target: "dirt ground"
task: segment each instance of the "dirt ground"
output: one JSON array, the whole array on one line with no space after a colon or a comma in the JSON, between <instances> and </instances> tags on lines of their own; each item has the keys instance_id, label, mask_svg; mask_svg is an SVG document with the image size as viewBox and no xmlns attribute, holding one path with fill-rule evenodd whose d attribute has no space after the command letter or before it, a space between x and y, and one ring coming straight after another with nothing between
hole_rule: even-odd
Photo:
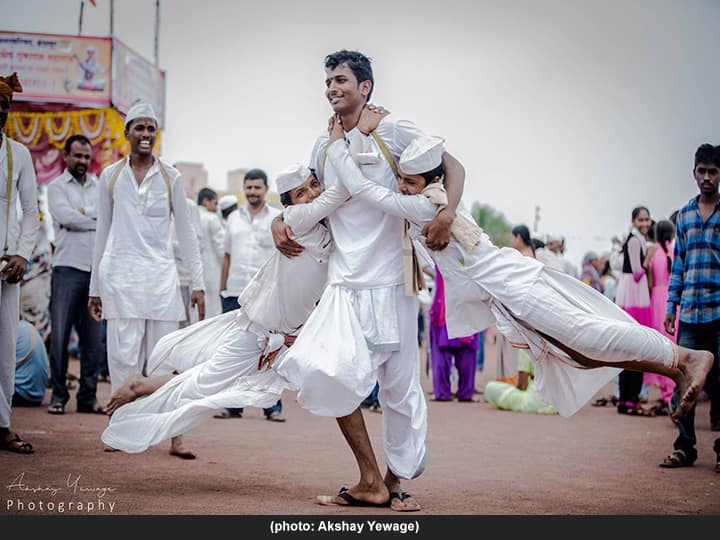
<instances>
[{"instance_id":1,"label":"dirt ground","mask_svg":"<svg viewBox=\"0 0 720 540\"><path fill-rule=\"evenodd\" d=\"M243 419L212 420L186 435L186 443L199 457L188 462L168 455L169 442L138 455L104 452L99 436L107 421L107 417L75 413L72 398L64 416L50 416L45 407L14 409L13 426L37 448L30 456L0 452L0 514L57 514L63 502L65 514L136 514L345 515L382 514L397 515L389 510L320 506L314 503L315 495L335 493L340 486L357 481L357 469L334 419L315 417L298 407L293 394L283 395L285 424L267 422L260 409L246 409ZM424 506L419 515L464 514L583 514L604 515L647 514L720 515L720 474L714 473L715 456L711 447L717 435L709 430L708 402L698 404L697 422L699 457L694 467L668 470L657 465L670 450L677 431L667 417L650 418L619 416L614 408L586 406L572 418L501 412L494 409L479 394L477 403L429 402L428 438L429 460L427 471L419 478L403 485ZM380 463L384 467L380 435L382 415L366 411L365 417ZM484 371L478 373L476 388L481 389L495 374L493 346L488 344ZM99 397L105 402L109 394L109 384L99 384ZM423 386L429 391L431 382L423 376ZM78 372L77 362L71 362L71 371ZM612 384L601 394L610 395Z\"/></svg>"}]
</instances>

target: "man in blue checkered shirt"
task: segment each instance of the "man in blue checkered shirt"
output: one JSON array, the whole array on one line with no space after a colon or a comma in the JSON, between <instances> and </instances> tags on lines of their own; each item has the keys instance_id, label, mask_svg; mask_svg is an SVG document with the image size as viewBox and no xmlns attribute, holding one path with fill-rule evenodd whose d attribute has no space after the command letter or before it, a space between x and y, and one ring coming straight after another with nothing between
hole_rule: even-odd
<instances>
[{"instance_id":1,"label":"man in blue checkered shirt","mask_svg":"<svg viewBox=\"0 0 720 540\"><path fill-rule=\"evenodd\" d=\"M677 234L669 287L669 295L664 328L671 334L675 333L676 311L680 306L677 344L692 349L708 350L714 354L714 364L706 379L705 388L711 399L710 419L712 431L720 431L720 194L720 147L704 143L696 150L693 174L700 192L699 196L692 199L679 211L676 224ZM695 427L694 423L695 411L694 407L678 421L679 435L674 444L674 452L661 463L662 467L674 468L692 465L697 458ZM717 461L715 471L720 474L720 437L713 443Z\"/></svg>"}]
</instances>

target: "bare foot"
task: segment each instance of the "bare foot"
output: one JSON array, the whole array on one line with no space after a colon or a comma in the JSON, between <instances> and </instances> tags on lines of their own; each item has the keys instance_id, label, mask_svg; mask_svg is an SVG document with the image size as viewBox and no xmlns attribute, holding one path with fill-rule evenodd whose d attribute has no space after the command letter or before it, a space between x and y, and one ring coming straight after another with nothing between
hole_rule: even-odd
<instances>
[{"instance_id":1,"label":"bare foot","mask_svg":"<svg viewBox=\"0 0 720 540\"><path fill-rule=\"evenodd\" d=\"M363 485L359 484L350 488L342 487L337 495L332 496L326 495L317 496L316 501L319 505L334 506L371 506L384 507L388 506L389 492L383 483L380 483L376 486Z\"/></svg>"},{"instance_id":2,"label":"bare foot","mask_svg":"<svg viewBox=\"0 0 720 540\"><path fill-rule=\"evenodd\" d=\"M712 353L705 351L698 351L682 348L680 348L680 358L678 368L682 374L677 382L678 386L678 394L680 398L679 405L671 417L678 419L685 415L692 407L695 403L704 383L705 379L713 364L714 359Z\"/></svg>"},{"instance_id":3,"label":"bare foot","mask_svg":"<svg viewBox=\"0 0 720 540\"><path fill-rule=\"evenodd\" d=\"M106 445L104 447L104 451L107 452L119 452L119 450Z\"/></svg>"},{"instance_id":4,"label":"bare foot","mask_svg":"<svg viewBox=\"0 0 720 540\"><path fill-rule=\"evenodd\" d=\"M112 394L109 402L106 407L106 413L111 416L120 406L133 401L140 396L136 388L138 382L145 378L139 374L135 374L128 377L122 385L116 392Z\"/></svg>"},{"instance_id":5,"label":"bare foot","mask_svg":"<svg viewBox=\"0 0 720 540\"><path fill-rule=\"evenodd\" d=\"M182 436L178 436L171 439L171 445L169 453L171 455L185 459L191 460L196 458L196 455L191 451L185 448L183 441Z\"/></svg>"}]
</instances>

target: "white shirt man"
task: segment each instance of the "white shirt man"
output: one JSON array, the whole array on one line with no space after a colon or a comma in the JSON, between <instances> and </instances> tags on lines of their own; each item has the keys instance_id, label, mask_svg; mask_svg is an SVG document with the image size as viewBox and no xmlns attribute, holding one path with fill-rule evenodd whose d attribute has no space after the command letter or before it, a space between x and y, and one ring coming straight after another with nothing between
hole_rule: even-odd
<instances>
[{"instance_id":1,"label":"white shirt man","mask_svg":"<svg viewBox=\"0 0 720 540\"><path fill-rule=\"evenodd\" d=\"M159 339L178 328L178 324L185 316L177 268L174 257L172 227L176 232L181 259L189 266L191 287L200 311L203 291L202 269L196 237L191 221L180 172L151 155L158 120L148 105L138 104L128 112L126 134L131 144L131 156L104 169L101 175L96 240L90 290L90 309L94 316L107 319L107 342L108 364L114 393L129 375L142 372L148 356ZM147 163L140 181L135 170L142 159ZM167 186L163 168L167 175Z\"/></svg>"},{"instance_id":2,"label":"white shirt man","mask_svg":"<svg viewBox=\"0 0 720 540\"><path fill-rule=\"evenodd\" d=\"M225 235L225 229L216 211L218 203L217 196L214 191L205 188L198 193L198 206L200 215L201 231L200 253L203 265L203 272L206 294L206 317L212 317L222 312L220 300L220 283L222 266L225 249L224 239Z\"/></svg>"},{"instance_id":3,"label":"white shirt man","mask_svg":"<svg viewBox=\"0 0 720 540\"><path fill-rule=\"evenodd\" d=\"M237 308L237 298L266 260L274 253L275 249L271 232L271 224L273 219L280 214L280 210L271 207L263 200L261 208L256 210L247 202L229 215L224 238L224 254L230 260L225 289L221 291L224 306L232 305L232 309ZM245 182L262 182L262 180L248 178Z\"/></svg>"},{"instance_id":4,"label":"white shirt man","mask_svg":"<svg viewBox=\"0 0 720 540\"><path fill-rule=\"evenodd\" d=\"M9 139L1 133L9 112L13 92L21 92L22 88L15 73L8 77L0 77L0 136L2 140L0 147L0 243L0 295L0 448L19 453L30 453L34 450L31 445L9 430L12 398L14 391L15 355L19 321L19 285L36 241L38 232L38 215L36 178L30 153L24 145ZM18 216L17 204L19 198L23 216Z\"/></svg>"},{"instance_id":5,"label":"white shirt man","mask_svg":"<svg viewBox=\"0 0 720 540\"><path fill-rule=\"evenodd\" d=\"M65 405L70 398L66 383L68 355L67 348L73 324L78 332L81 354L81 371L77 396L77 412L103 413L103 408L97 405L96 393L98 368L103 359L103 331L101 323L92 319L87 310L89 286L92 266L95 232L97 223L98 179L87 172L92 156L92 148L88 139L81 135L74 135L67 140L65 154L66 170L48 185L48 205L55 232L50 310L52 328L50 352L51 381L53 390L49 412L53 414L63 414Z\"/></svg>"}]
</instances>

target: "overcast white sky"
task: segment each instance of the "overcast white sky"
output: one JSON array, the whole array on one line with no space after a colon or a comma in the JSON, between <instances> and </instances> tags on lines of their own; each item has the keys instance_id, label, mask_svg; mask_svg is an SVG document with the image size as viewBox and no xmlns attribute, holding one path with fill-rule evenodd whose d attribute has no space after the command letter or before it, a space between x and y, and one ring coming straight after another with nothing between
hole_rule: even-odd
<instances>
[{"instance_id":1,"label":"overcast white sky","mask_svg":"<svg viewBox=\"0 0 720 540\"><path fill-rule=\"evenodd\" d=\"M535 204L541 207L540 232L551 231L566 235L571 259L577 263L587 249L607 250L611 236L628 229L632 206L646 204L656 219L665 217L697 193L691 173L694 150L703 142L720 143L717 54L720 49L720 3L716 0L444 0L368 0L352 3L323 0L242 2L227 0L161 0L160 67L167 70L167 118L162 154L171 161L203 161L213 187L225 188L226 171L241 167L263 167L271 177L291 161L307 161L316 135L323 130L331 111L324 97L323 56L340 48L359 49L373 59L376 83L373 101L414 122L427 132L446 137L448 150L461 160L467 172L464 202L482 201L502 211L512 223L532 224ZM76 34L80 0L0 0L0 30ZM115 35L139 52L153 59L154 0L116 0ZM97 0L98 8L86 3L83 35L105 36L109 31L109 0Z\"/></svg>"}]
</instances>

